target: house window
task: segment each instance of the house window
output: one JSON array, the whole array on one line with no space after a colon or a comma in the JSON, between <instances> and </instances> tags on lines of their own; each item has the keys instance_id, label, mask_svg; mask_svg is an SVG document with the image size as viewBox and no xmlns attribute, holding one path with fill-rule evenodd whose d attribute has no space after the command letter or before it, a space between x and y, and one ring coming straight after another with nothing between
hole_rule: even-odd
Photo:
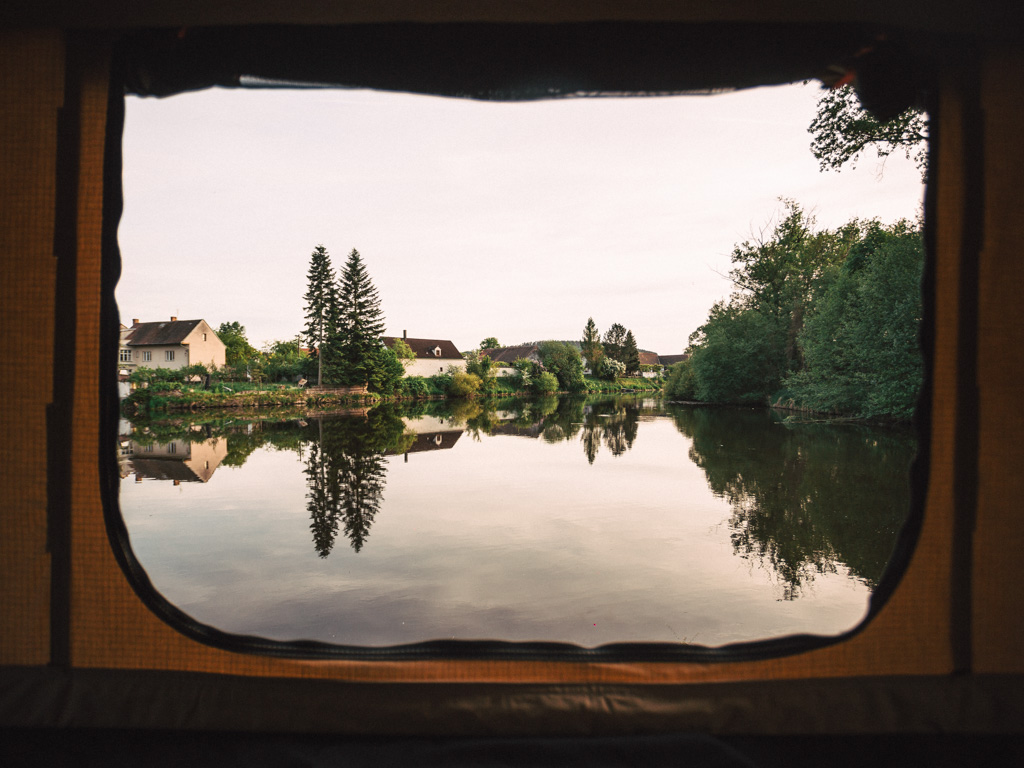
<instances>
[{"instance_id":1,"label":"house window","mask_svg":"<svg viewBox=\"0 0 1024 768\"><path fill-rule=\"evenodd\" d=\"M131 362L132 358L132 350L128 349L119 349L119 362Z\"/></svg>"},{"instance_id":2,"label":"house window","mask_svg":"<svg viewBox=\"0 0 1024 768\"><path fill-rule=\"evenodd\" d=\"M167 452L168 454L172 454L176 453L176 446L174 442L172 442L167 445Z\"/></svg>"},{"instance_id":3,"label":"house window","mask_svg":"<svg viewBox=\"0 0 1024 768\"><path fill-rule=\"evenodd\" d=\"M207 340L207 334L203 332L202 337L204 342L208 341Z\"/></svg>"},{"instance_id":4,"label":"house window","mask_svg":"<svg viewBox=\"0 0 1024 768\"><path fill-rule=\"evenodd\" d=\"M151 351L142 351L142 358L143 362L150 362L152 358L152 354Z\"/></svg>"},{"instance_id":5,"label":"house window","mask_svg":"<svg viewBox=\"0 0 1024 768\"><path fill-rule=\"evenodd\" d=\"M175 352L172 350L166 350L165 353L165 361L173 361L175 357Z\"/></svg>"}]
</instances>

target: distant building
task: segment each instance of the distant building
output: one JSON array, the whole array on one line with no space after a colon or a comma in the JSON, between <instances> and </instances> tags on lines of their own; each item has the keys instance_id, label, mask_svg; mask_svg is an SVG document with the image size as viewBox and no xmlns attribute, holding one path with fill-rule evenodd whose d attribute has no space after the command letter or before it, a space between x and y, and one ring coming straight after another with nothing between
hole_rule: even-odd
<instances>
[{"instance_id":1,"label":"distant building","mask_svg":"<svg viewBox=\"0 0 1024 768\"><path fill-rule=\"evenodd\" d=\"M687 360L691 356L687 353L675 355L662 355L658 358L661 365L667 368L673 364Z\"/></svg>"},{"instance_id":2,"label":"distant building","mask_svg":"<svg viewBox=\"0 0 1024 768\"><path fill-rule=\"evenodd\" d=\"M226 348L210 325L203 319L181 321L172 316L168 322L141 322L134 318L131 328L121 327L119 351L119 370L123 377L138 367L179 369L199 362L209 367L223 367L226 361Z\"/></svg>"},{"instance_id":3,"label":"distant building","mask_svg":"<svg viewBox=\"0 0 1024 768\"><path fill-rule=\"evenodd\" d=\"M657 353L645 351L639 351L639 359L641 367L646 366L652 366L653 370L645 371L641 370L641 375L646 378L652 378L656 377L662 372L664 365L661 361L661 359Z\"/></svg>"},{"instance_id":4,"label":"distant building","mask_svg":"<svg viewBox=\"0 0 1024 768\"><path fill-rule=\"evenodd\" d=\"M518 359L525 359L540 364L539 345L533 344L482 350L480 355L487 355L493 362L511 366ZM511 375L514 371L509 367L503 367L498 370L499 375Z\"/></svg>"},{"instance_id":5,"label":"distant building","mask_svg":"<svg viewBox=\"0 0 1024 768\"><path fill-rule=\"evenodd\" d=\"M404 331L401 339L410 347L415 355L415 359L410 362L405 362L405 371L404 376L416 376L427 377L446 372L450 365L464 371L466 367L466 361L451 340L435 339L409 338ZM384 336L381 340L388 348L392 347L400 337Z\"/></svg>"}]
</instances>

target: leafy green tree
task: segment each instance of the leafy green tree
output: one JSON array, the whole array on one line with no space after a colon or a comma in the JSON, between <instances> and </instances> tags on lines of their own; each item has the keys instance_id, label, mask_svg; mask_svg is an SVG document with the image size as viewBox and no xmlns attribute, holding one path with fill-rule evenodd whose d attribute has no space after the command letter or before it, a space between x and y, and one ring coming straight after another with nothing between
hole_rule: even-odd
<instances>
[{"instance_id":1,"label":"leafy green tree","mask_svg":"<svg viewBox=\"0 0 1024 768\"><path fill-rule=\"evenodd\" d=\"M498 385L495 367L490 357L474 350L466 354L466 372L476 376L481 380L480 392L486 396L492 395Z\"/></svg>"},{"instance_id":2,"label":"leafy green tree","mask_svg":"<svg viewBox=\"0 0 1024 768\"><path fill-rule=\"evenodd\" d=\"M536 379L543 370L536 362L523 358L519 358L512 362L512 368L516 372L512 375L516 381L518 388L523 391L533 391Z\"/></svg>"},{"instance_id":3,"label":"leafy green tree","mask_svg":"<svg viewBox=\"0 0 1024 768\"><path fill-rule=\"evenodd\" d=\"M669 367L663 390L666 397L676 401L691 401L697 399L696 388L696 382L691 361L686 359Z\"/></svg>"},{"instance_id":4,"label":"leafy green tree","mask_svg":"<svg viewBox=\"0 0 1024 768\"><path fill-rule=\"evenodd\" d=\"M547 371L543 371L534 381L534 389L537 393L546 394L554 393L558 391L559 383L557 378L551 373Z\"/></svg>"},{"instance_id":5,"label":"leafy green tree","mask_svg":"<svg viewBox=\"0 0 1024 768\"><path fill-rule=\"evenodd\" d=\"M345 385L357 385L368 383L373 375L373 367L381 359L378 355L385 323L378 293L357 250L352 249L341 274L338 304L338 317L336 329L328 344L333 358L325 362L329 380Z\"/></svg>"},{"instance_id":6,"label":"leafy green tree","mask_svg":"<svg viewBox=\"0 0 1024 768\"><path fill-rule=\"evenodd\" d=\"M796 369L800 365L797 339L808 307L819 286L821 276L830 265L841 263L856 237L856 228L845 228L837 232L815 231L815 219L807 215L795 201L782 199L785 214L777 223L769 238L745 242L735 248L732 255L733 269L728 273L738 291L731 299L731 303L772 317L786 326L785 358L790 369Z\"/></svg>"},{"instance_id":7,"label":"leafy green tree","mask_svg":"<svg viewBox=\"0 0 1024 768\"><path fill-rule=\"evenodd\" d=\"M479 345L479 350L482 351L499 348L500 346L497 337L490 336L482 340Z\"/></svg>"},{"instance_id":8,"label":"leafy green tree","mask_svg":"<svg viewBox=\"0 0 1024 768\"><path fill-rule=\"evenodd\" d=\"M416 359L415 353L409 345L402 339L396 339L390 348L394 353L404 367Z\"/></svg>"},{"instance_id":9,"label":"leafy green tree","mask_svg":"<svg viewBox=\"0 0 1024 768\"><path fill-rule=\"evenodd\" d=\"M902 151L908 159L912 158L923 174L927 168L927 149L928 127L926 114L912 107L886 123L881 123L862 107L854 89L850 85L826 92L818 102L816 115L808 129L812 136L811 151L820 163L821 170L839 170L848 162L853 168L861 154L869 147L873 147L880 157L885 158L894 152Z\"/></svg>"},{"instance_id":10,"label":"leafy green tree","mask_svg":"<svg viewBox=\"0 0 1024 768\"><path fill-rule=\"evenodd\" d=\"M258 351L247 341L245 328L238 321L221 323L216 334L225 345L226 365L234 367L240 366L244 367L249 361L258 355Z\"/></svg>"},{"instance_id":11,"label":"leafy green tree","mask_svg":"<svg viewBox=\"0 0 1024 768\"><path fill-rule=\"evenodd\" d=\"M370 390L385 395L392 395L400 384L406 368L394 350L381 345L370 352L367 358L367 383Z\"/></svg>"},{"instance_id":12,"label":"leafy green tree","mask_svg":"<svg viewBox=\"0 0 1024 768\"><path fill-rule=\"evenodd\" d=\"M626 328L620 324L616 323L609 328L604 337L603 344L604 351L607 357L620 362L625 363L624 356L624 349L628 332Z\"/></svg>"},{"instance_id":13,"label":"leafy green tree","mask_svg":"<svg viewBox=\"0 0 1024 768\"><path fill-rule=\"evenodd\" d=\"M574 346L565 342L551 341L545 341L539 345L538 354L546 370L555 376L561 389L568 392L578 392L585 388L582 359L579 350Z\"/></svg>"},{"instance_id":14,"label":"leafy green tree","mask_svg":"<svg viewBox=\"0 0 1024 768\"><path fill-rule=\"evenodd\" d=\"M696 333L700 342L692 347L690 362L692 367L697 399L707 402L766 404L769 394L778 388L786 370L785 357L785 323L776 316L750 308L720 302L715 304L706 323Z\"/></svg>"},{"instance_id":15,"label":"leafy green tree","mask_svg":"<svg viewBox=\"0 0 1024 768\"><path fill-rule=\"evenodd\" d=\"M312 253L307 278L307 291L304 296L305 304L305 319L304 338L308 346L315 351L317 362L317 386L322 385L325 357L330 357L329 342L336 332L339 308L338 296L334 273L328 253L323 245L319 244Z\"/></svg>"},{"instance_id":16,"label":"leafy green tree","mask_svg":"<svg viewBox=\"0 0 1024 768\"><path fill-rule=\"evenodd\" d=\"M305 369L306 357L300 348L299 341L295 339L290 341L278 340L267 344L262 351L263 357L263 369L268 381L280 381L292 379L302 375Z\"/></svg>"},{"instance_id":17,"label":"leafy green tree","mask_svg":"<svg viewBox=\"0 0 1024 768\"><path fill-rule=\"evenodd\" d=\"M783 200L785 214L768 234L736 246L732 255L733 268L729 275L736 290L727 302L719 302L711 310L707 322L691 335L691 366L698 399L713 402L765 403L785 377L803 366L798 341L807 312L823 289L830 269L842 261L856 240L856 227L846 227L835 232L814 230L814 222L795 201Z\"/></svg>"},{"instance_id":18,"label":"leafy green tree","mask_svg":"<svg viewBox=\"0 0 1024 768\"><path fill-rule=\"evenodd\" d=\"M600 334L592 317L589 317L585 327L581 344L581 352L587 366L593 375L597 375L605 355L600 339Z\"/></svg>"},{"instance_id":19,"label":"leafy green tree","mask_svg":"<svg viewBox=\"0 0 1024 768\"><path fill-rule=\"evenodd\" d=\"M632 331L627 331L623 345L621 362L624 362L626 375L633 375L639 373L640 367L640 360L639 351Z\"/></svg>"},{"instance_id":20,"label":"leafy green tree","mask_svg":"<svg viewBox=\"0 0 1024 768\"><path fill-rule=\"evenodd\" d=\"M920 285L924 259L921 230L904 220L886 228L876 221L861 225L862 236L841 267L830 270L831 283L818 300L800 338L806 368L791 375L785 382L793 397L803 405L812 409L869 417L883 417L907 420L912 414L924 372L917 336L922 312Z\"/></svg>"}]
</instances>

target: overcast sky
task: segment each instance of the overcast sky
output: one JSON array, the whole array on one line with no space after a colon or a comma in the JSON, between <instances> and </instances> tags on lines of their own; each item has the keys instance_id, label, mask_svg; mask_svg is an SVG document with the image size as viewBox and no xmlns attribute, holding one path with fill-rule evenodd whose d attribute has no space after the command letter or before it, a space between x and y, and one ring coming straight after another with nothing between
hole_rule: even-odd
<instances>
[{"instance_id":1,"label":"overcast sky","mask_svg":"<svg viewBox=\"0 0 1024 768\"><path fill-rule=\"evenodd\" d=\"M492 335L505 345L548 338L579 339L590 315L602 333L616 321L633 331L639 346L662 354L680 353L715 301L729 295L730 251L779 214L779 197L792 198L816 215L819 228L833 228L852 218L916 218L923 193L918 170L900 155L885 161L864 157L855 170L822 173L810 151L808 132L821 86L796 84L720 95L641 99L584 99L507 104L345 90L212 90L162 100L129 98L124 139L125 209L119 233L124 265L117 296L123 322L204 318L213 326L238 320L255 346L301 333L309 256L317 244L325 245L338 272L352 248L359 250L379 291L389 334L452 340L463 352Z\"/></svg>"}]
</instances>

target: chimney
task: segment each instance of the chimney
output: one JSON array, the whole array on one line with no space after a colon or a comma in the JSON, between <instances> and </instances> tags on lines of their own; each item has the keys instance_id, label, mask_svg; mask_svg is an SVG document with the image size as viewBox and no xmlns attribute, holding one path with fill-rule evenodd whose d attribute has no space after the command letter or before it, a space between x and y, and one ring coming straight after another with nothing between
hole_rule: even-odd
<instances>
[{"instance_id":1,"label":"chimney","mask_svg":"<svg viewBox=\"0 0 1024 768\"><path fill-rule=\"evenodd\" d=\"M171 316L170 319L171 322L175 322L177 321L177 317L175 316Z\"/></svg>"},{"instance_id":2,"label":"chimney","mask_svg":"<svg viewBox=\"0 0 1024 768\"><path fill-rule=\"evenodd\" d=\"M403 339L404 341L407 337L407 331L403 329Z\"/></svg>"},{"instance_id":3,"label":"chimney","mask_svg":"<svg viewBox=\"0 0 1024 768\"><path fill-rule=\"evenodd\" d=\"M141 321L137 318L133 318L132 323L134 325L138 325L140 322Z\"/></svg>"}]
</instances>

